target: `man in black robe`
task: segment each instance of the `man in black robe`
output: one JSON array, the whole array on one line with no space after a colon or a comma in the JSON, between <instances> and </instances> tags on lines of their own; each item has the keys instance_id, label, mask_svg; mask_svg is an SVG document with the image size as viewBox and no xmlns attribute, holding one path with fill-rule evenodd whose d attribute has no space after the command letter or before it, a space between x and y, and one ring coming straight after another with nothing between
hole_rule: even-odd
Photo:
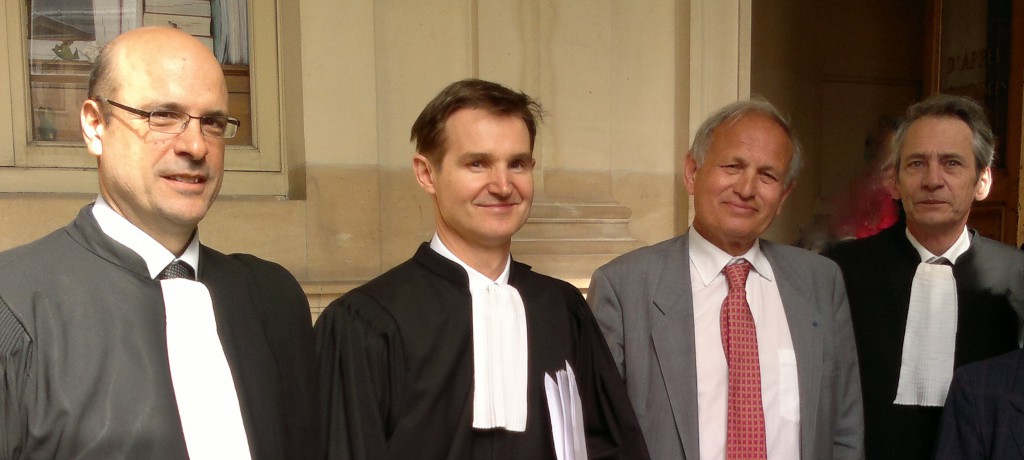
<instances>
[{"instance_id":1,"label":"man in black robe","mask_svg":"<svg viewBox=\"0 0 1024 460\"><path fill-rule=\"evenodd\" d=\"M981 108L970 99L940 95L910 107L895 136L896 178L894 197L901 200L906 214L906 225L896 225L875 236L838 245L828 255L840 265L846 282L860 363L864 401L866 458L870 459L931 459L942 410L954 368L1017 349L1024 309L1024 255L1017 249L983 237L966 225L972 202L986 198L992 181L993 137Z\"/></svg>"},{"instance_id":2,"label":"man in black robe","mask_svg":"<svg viewBox=\"0 0 1024 460\"><path fill-rule=\"evenodd\" d=\"M539 106L527 96L491 82L464 79L445 88L422 112L411 130L419 152L413 160L417 183L433 197L436 233L431 242L422 244L413 258L331 303L316 324L323 395L326 403L329 459L555 459L555 440L548 407L556 401L545 395L545 376L570 368L574 373L582 410L582 428L590 458L647 459L645 444L623 386L595 321L584 299L572 285L537 273L510 258L511 237L527 220L533 197L533 150Z\"/></svg>"},{"instance_id":3,"label":"man in black robe","mask_svg":"<svg viewBox=\"0 0 1024 460\"><path fill-rule=\"evenodd\" d=\"M194 37L172 28L140 28L122 35L103 48L90 79L89 96L81 108L82 131L88 152L97 158L100 194L95 203L85 206L71 224L33 243L0 254L0 458L61 459L302 459L319 457L322 447L313 336L305 296L294 278L281 266L244 254L224 255L199 243L197 226L218 194L223 175L224 139L234 136L239 120L227 116L228 102L224 74L212 53Z\"/></svg>"}]
</instances>

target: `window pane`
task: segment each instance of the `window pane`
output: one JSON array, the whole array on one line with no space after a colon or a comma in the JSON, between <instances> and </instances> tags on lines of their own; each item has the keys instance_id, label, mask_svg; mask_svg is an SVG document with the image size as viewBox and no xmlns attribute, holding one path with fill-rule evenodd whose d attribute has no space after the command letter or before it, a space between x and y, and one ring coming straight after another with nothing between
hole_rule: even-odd
<instances>
[{"instance_id":1,"label":"window pane","mask_svg":"<svg viewBox=\"0 0 1024 460\"><path fill-rule=\"evenodd\" d=\"M229 112L243 123L238 135L227 143L233 145L252 145L249 80L248 7L246 0L28 0L30 15L28 45L32 115L32 137L33 141L81 142L78 111L87 94L88 75L93 61L101 48L120 33L142 26L165 26L179 28L195 36L207 45L225 66L229 95Z\"/></svg>"}]
</instances>

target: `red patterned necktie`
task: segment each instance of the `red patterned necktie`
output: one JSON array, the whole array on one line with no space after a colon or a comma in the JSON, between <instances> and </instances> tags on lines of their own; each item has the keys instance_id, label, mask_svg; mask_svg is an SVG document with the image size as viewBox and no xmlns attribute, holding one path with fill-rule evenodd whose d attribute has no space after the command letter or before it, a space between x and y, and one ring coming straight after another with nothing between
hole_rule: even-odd
<instances>
[{"instance_id":1,"label":"red patterned necktie","mask_svg":"<svg viewBox=\"0 0 1024 460\"><path fill-rule=\"evenodd\" d=\"M728 293L723 303L720 318L722 342L728 365L728 406L726 456L728 460L743 459L767 459L767 454L764 416L762 404L760 371L756 327L746 297L745 285L751 266L745 259L724 268L728 284Z\"/></svg>"}]
</instances>

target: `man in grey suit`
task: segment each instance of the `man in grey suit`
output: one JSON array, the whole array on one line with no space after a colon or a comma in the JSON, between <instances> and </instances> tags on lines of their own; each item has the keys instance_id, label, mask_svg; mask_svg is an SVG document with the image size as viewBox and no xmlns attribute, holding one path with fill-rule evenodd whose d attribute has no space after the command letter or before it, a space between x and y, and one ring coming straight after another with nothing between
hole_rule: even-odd
<instances>
[{"instance_id":1,"label":"man in grey suit","mask_svg":"<svg viewBox=\"0 0 1024 460\"><path fill-rule=\"evenodd\" d=\"M843 279L835 263L807 251L760 240L791 191L801 162L800 149L785 118L764 100L746 100L727 105L703 123L686 158L684 176L687 191L694 197L696 216L690 231L676 238L623 255L594 272L588 296L637 412L652 458L702 460L742 458L795 459L863 459L863 419L858 365Z\"/></svg>"}]
</instances>

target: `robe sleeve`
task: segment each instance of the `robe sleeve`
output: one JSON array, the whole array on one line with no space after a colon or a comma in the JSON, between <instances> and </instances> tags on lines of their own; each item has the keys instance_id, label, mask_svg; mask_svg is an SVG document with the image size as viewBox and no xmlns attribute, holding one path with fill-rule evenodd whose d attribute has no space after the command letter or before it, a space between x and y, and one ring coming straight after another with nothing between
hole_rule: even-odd
<instances>
[{"instance_id":1,"label":"robe sleeve","mask_svg":"<svg viewBox=\"0 0 1024 460\"><path fill-rule=\"evenodd\" d=\"M392 318L375 300L358 291L353 291L330 304L317 321L315 328L317 349L319 356L321 397L326 409L324 424L327 431L327 458L333 460L373 460L385 457L387 440L392 432L400 404L403 363L401 339Z\"/></svg>"},{"instance_id":2,"label":"robe sleeve","mask_svg":"<svg viewBox=\"0 0 1024 460\"><path fill-rule=\"evenodd\" d=\"M648 459L649 455L637 418L629 400L625 386L597 322L585 300L577 292L574 309L578 317L578 348L574 369L580 389L588 451L590 459Z\"/></svg>"},{"instance_id":3,"label":"robe sleeve","mask_svg":"<svg viewBox=\"0 0 1024 460\"><path fill-rule=\"evenodd\" d=\"M28 367L31 350L31 342L27 333L22 325L15 317L7 305L0 298L0 460L14 459L18 456L27 429L25 417L24 406L22 402L27 380L29 376Z\"/></svg>"}]
</instances>

